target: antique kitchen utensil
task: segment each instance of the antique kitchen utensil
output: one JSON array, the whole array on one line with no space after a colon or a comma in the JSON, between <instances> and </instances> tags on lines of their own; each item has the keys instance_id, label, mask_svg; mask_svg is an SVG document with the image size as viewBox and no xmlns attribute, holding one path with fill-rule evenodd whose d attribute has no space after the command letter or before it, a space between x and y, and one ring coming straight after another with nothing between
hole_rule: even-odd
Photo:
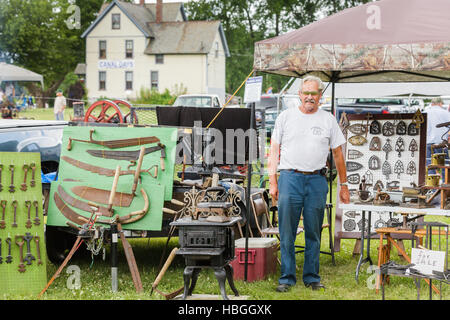
<instances>
[{"instance_id":1,"label":"antique kitchen utensil","mask_svg":"<svg viewBox=\"0 0 450 320\"><path fill-rule=\"evenodd\" d=\"M369 134L377 135L381 133L381 125L379 121L375 120L371 122L369 132L371 133Z\"/></svg>"},{"instance_id":2,"label":"antique kitchen utensil","mask_svg":"<svg viewBox=\"0 0 450 320\"><path fill-rule=\"evenodd\" d=\"M348 154L348 158L349 160L353 160L363 157L364 155L361 151L353 149L349 149Z\"/></svg>"},{"instance_id":3,"label":"antique kitchen utensil","mask_svg":"<svg viewBox=\"0 0 450 320\"><path fill-rule=\"evenodd\" d=\"M364 167L363 166L363 165L357 162L349 161L347 161L346 164L347 171L350 172L356 171Z\"/></svg>"},{"instance_id":4,"label":"antique kitchen utensil","mask_svg":"<svg viewBox=\"0 0 450 320\"><path fill-rule=\"evenodd\" d=\"M396 134L399 135L406 135L407 131L407 127L406 123L402 120L398 122L396 126Z\"/></svg>"},{"instance_id":5,"label":"antique kitchen utensil","mask_svg":"<svg viewBox=\"0 0 450 320\"><path fill-rule=\"evenodd\" d=\"M381 149L381 139L378 137L373 137L370 142L369 146L369 150L374 151L380 151Z\"/></svg>"},{"instance_id":6,"label":"antique kitchen utensil","mask_svg":"<svg viewBox=\"0 0 450 320\"><path fill-rule=\"evenodd\" d=\"M364 137L360 135L354 135L356 136L352 136L348 141L353 145L357 146L361 146L367 143L367 139Z\"/></svg>"}]
</instances>

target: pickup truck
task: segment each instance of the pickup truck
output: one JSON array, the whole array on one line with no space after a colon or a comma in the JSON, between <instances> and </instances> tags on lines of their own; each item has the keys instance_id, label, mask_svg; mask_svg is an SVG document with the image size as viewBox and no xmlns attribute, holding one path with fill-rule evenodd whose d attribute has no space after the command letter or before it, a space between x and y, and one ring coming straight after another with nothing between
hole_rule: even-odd
<instances>
[{"instance_id":1,"label":"pickup truck","mask_svg":"<svg viewBox=\"0 0 450 320\"><path fill-rule=\"evenodd\" d=\"M361 114L370 113L374 114L387 113L401 113L410 112L410 109L406 100L405 99L383 98L358 98L356 99L338 99L336 110L335 114L338 121L343 112L350 114Z\"/></svg>"}]
</instances>

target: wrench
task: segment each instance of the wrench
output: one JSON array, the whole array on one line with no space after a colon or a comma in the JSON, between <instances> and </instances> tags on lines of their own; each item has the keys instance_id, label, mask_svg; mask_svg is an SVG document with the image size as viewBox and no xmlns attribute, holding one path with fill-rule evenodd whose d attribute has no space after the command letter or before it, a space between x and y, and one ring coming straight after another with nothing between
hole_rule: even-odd
<instances>
[{"instance_id":1,"label":"wrench","mask_svg":"<svg viewBox=\"0 0 450 320\"><path fill-rule=\"evenodd\" d=\"M22 235L16 235L15 238L15 242L18 247L19 245L20 258L20 262L18 267L18 271L21 273L23 273L26 271L23 256L23 247L25 243ZM18 239L22 239L22 241L21 241Z\"/></svg>"},{"instance_id":2,"label":"wrench","mask_svg":"<svg viewBox=\"0 0 450 320\"><path fill-rule=\"evenodd\" d=\"M34 208L35 206L36 214L34 220L34 224L35 226L39 226L40 225L39 210L39 205L38 201L34 201L33 204Z\"/></svg>"},{"instance_id":3,"label":"wrench","mask_svg":"<svg viewBox=\"0 0 450 320\"><path fill-rule=\"evenodd\" d=\"M13 208L14 206L14 220L12 226L13 227L18 227L17 223L16 222L16 217L18 202L19 201L15 200L12 203Z\"/></svg>"},{"instance_id":4,"label":"wrench","mask_svg":"<svg viewBox=\"0 0 450 320\"><path fill-rule=\"evenodd\" d=\"M22 184L21 185L20 190L25 191L27 190L27 186L26 182L27 178L27 174L29 169L28 165L24 164L23 168L24 174L24 180Z\"/></svg>"},{"instance_id":5,"label":"wrench","mask_svg":"<svg viewBox=\"0 0 450 320\"><path fill-rule=\"evenodd\" d=\"M30 182L30 186L33 187L35 187L35 177L36 165L35 163L31 163L29 167L30 168L32 169L32 178Z\"/></svg>"},{"instance_id":6,"label":"wrench","mask_svg":"<svg viewBox=\"0 0 450 320\"><path fill-rule=\"evenodd\" d=\"M6 263L8 264L12 263L13 259L11 253L11 239L9 236L6 240L6 242L8 245L8 254L6 258Z\"/></svg>"},{"instance_id":7,"label":"wrench","mask_svg":"<svg viewBox=\"0 0 450 320\"><path fill-rule=\"evenodd\" d=\"M25 201L25 205L28 211L28 217L26 223L26 228L29 229L32 227L32 224L30 216L31 206L31 201Z\"/></svg>"},{"instance_id":8,"label":"wrench","mask_svg":"<svg viewBox=\"0 0 450 320\"><path fill-rule=\"evenodd\" d=\"M14 193L15 192L14 179L14 170L15 166L14 165L10 165L9 167L11 174L11 185L9 187L9 191L10 193Z\"/></svg>"},{"instance_id":9,"label":"wrench","mask_svg":"<svg viewBox=\"0 0 450 320\"><path fill-rule=\"evenodd\" d=\"M0 164L0 193L3 189L2 182L2 178L3 164Z\"/></svg>"},{"instance_id":10,"label":"wrench","mask_svg":"<svg viewBox=\"0 0 450 320\"><path fill-rule=\"evenodd\" d=\"M27 248L27 252L25 255L24 261L27 262L27 265L31 265L33 260L37 260L36 259L31 253L31 247L30 243L33 238L34 237L30 234L32 233L26 233L24 238L23 236L23 238L26 242Z\"/></svg>"},{"instance_id":11,"label":"wrench","mask_svg":"<svg viewBox=\"0 0 450 320\"><path fill-rule=\"evenodd\" d=\"M40 246L40 242L39 244L40 238L39 236L35 236L34 239L36 243L37 255L37 265L41 265L44 263L41 261Z\"/></svg>"},{"instance_id":12,"label":"wrench","mask_svg":"<svg viewBox=\"0 0 450 320\"><path fill-rule=\"evenodd\" d=\"M7 202L6 200L1 200L0 202L0 206L2 209L2 220L0 222L0 229L4 229L6 228L5 215L6 210Z\"/></svg>"}]
</instances>

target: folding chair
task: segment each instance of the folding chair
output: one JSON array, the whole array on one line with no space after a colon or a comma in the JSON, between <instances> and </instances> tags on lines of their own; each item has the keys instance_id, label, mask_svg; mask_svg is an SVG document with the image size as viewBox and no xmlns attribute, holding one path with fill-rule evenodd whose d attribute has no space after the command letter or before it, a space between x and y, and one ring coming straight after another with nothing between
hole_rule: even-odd
<instances>
[{"instance_id":1,"label":"folding chair","mask_svg":"<svg viewBox=\"0 0 450 320\"><path fill-rule=\"evenodd\" d=\"M278 226L274 225L272 221L276 221L276 217L273 217L271 222L269 211L263 192L255 192L250 197L253 215L258 232L261 237L276 236L278 240L278 251L280 244L279 245L280 238L280 234ZM303 232L303 228L298 226L296 233L298 235Z\"/></svg>"}]
</instances>

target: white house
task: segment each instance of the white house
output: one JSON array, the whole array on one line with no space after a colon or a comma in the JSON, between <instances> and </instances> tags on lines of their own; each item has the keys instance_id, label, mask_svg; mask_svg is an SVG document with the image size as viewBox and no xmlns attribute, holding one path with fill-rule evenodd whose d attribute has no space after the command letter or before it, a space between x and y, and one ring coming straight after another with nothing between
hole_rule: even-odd
<instances>
[{"instance_id":1,"label":"white house","mask_svg":"<svg viewBox=\"0 0 450 320\"><path fill-rule=\"evenodd\" d=\"M114 0L103 6L97 18L82 35L86 42L86 83L90 99L104 97L122 99L133 99L139 96L140 88L155 89L162 93L166 88L173 92L183 87L190 93L209 93L218 94L223 102L225 95L225 58L230 56L225 36L220 21L188 21L182 3L164 3L160 0L155 3L147 4L142 0L137 4Z\"/></svg>"}]
</instances>

